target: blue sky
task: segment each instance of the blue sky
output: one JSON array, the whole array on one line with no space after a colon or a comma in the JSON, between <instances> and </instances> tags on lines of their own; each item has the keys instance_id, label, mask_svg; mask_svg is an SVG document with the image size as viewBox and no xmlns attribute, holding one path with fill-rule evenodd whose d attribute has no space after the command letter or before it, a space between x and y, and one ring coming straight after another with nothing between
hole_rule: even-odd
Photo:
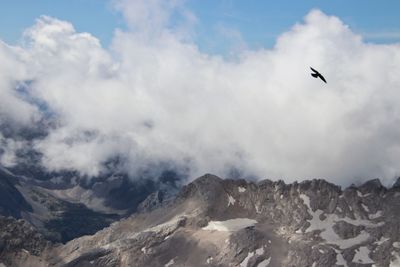
<instances>
[{"instance_id":1,"label":"blue sky","mask_svg":"<svg viewBox=\"0 0 400 267\"><path fill-rule=\"evenodd\" d=\"M358 1L337 0L333 1L310 0L304 1L262 1L216 0L187 0L186 5L196 16L198 20L195 30L195 39L202 50L218 53L238 40L229 40L233 38L238 38L238 33L249 48L272 47L277 36L302 19L311 9L316 8L320 9L327 14L338 16L356 32L362 34L365 40L380 43L400 42L400 20L398 14L400 7L400 1L390 0L384 2L372 0ZM8 43L16 43L24 29L32 25L37 17L41 15L47 15L72 22L78 31L84 31L89 32L101 40L102 44L107 47L111 42L113 34L115 28L124 28L124 23L120 14L113 9L110 0L104 0L13 0L0 3L0 38ZM234 33L237 35L228 37Z\"/></svg>"}]
</instances>

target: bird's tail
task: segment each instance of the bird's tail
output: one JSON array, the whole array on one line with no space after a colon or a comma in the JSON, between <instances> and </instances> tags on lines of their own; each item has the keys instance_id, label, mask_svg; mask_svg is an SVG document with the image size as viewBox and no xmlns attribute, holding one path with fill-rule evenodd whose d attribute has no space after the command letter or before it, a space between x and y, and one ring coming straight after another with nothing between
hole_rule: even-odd
<instances>
[{"instance_id":1,"label":"bird's tail","mask_svg":"<svg viewBox=\"0 0 400 267\"><path fill-rule=\"evenodd\" d=\"M315 78L319 77L318 76L318 74L314 73L310 74Z\"/></svg>"}]
</instances>

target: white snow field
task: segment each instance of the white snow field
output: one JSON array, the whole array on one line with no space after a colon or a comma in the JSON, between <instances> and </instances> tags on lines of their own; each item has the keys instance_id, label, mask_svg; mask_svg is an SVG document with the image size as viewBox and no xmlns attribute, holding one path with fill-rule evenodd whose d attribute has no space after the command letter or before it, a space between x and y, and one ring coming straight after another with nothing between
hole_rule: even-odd
<instances>
[{"instance_id":1,"label":"white snow field","mask_svg":"<svg viewBox=\"0 0 400 267\"><path fill-rule=\"evenodd\" d=\"M252 219L246 218L235 218L237 219L232 219L224 221L210 221L207 226L202 228L204 230L210 230L232 232L248 227L253 226L257 223L257 221Z\"/></svg>"}]
</instances>

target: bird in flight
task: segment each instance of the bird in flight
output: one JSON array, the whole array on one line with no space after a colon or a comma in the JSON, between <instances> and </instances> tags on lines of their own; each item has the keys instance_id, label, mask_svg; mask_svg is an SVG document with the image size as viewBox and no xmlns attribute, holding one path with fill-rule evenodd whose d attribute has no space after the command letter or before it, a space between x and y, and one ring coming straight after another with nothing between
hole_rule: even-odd
<instances>
[{"instance_id":1,"label":"bird in flight","mask_svg":"<svg viewBox=\"0 0 400 267\"><path fill-rule=\"evenodd\" d=\"M315 78L319 78L326 83L327 83L324 77L316 70L311 67L310 66L311 70L315 73L311 73L311 75Z\"/></svg>"}]
</instances>

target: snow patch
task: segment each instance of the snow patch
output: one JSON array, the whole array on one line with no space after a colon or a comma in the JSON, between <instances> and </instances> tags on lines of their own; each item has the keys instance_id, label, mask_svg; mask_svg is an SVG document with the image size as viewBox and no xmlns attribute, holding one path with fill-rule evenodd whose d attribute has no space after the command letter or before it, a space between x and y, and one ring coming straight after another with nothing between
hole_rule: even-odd
<instances>
[{"instance_id":1,"label":"snow patch","mask_svg":"<svg viewBox=\"0 0 400 267\"><path fill-rule=\"evenodd\" d=\"M259 205L255 205L255 209L257 214L260 214L261 212Z\"/></svg>"},{"instance_id":2,"label":"snow patch","mask_svg":"<svg viewBox=\"0 0 400 267\"><path fill-rule=\"evenodd\" d=\"M257 255L261 255L264 254L264 247L260 247L262 248L256 249L256 251L255 251Z\"/></svg>"},{"instance_id":3,"label":"snow patch","mask_svg":"<svg viewBox=\"0 0 400 267\"><path fill-rule=\"evenodd\" d=\"M239 186L238 189L239 192L242 193L246 191L246 188L244 187Z\"/></svg>"},{"instance_id":4,"label":"snow patch","mask_svg":"<svg viewBox=\"0 0 400 267\"><path fill-rule=\"evenodd\" d=\"M248 261L255 255L262 255L264 252L264 248L262 247L258 249L256 249L256 250L252 252L248 252L248 255L246 257L240 264L241 267L247 267Z\"/></svg>"},{"instance_id":5,"label":"snow patch","mask_svg":"<svg viewBox=\"0 0 400 267\"><path fill-rule=\"evenodd\" d=\"M369 256L370 251L367 247L363 246L358 249L355 250L356 253L355 254L352 261L356 263L367 264L375 263Z\"/></svg>"},{"instance_id":6,"label":"snow patch","mask_svg":"<svg viewBox=\"0 0 400 267\"><path fill-rule=\"evenodd\" d=\"M392 252L391 254L394 258L392 262L391 260L389 267L399 267L400 265L400 256L397 252L393 251Z\"/></svg>"},{"instance_id":7,"label":"snow patch","mask_svg":"<svg viewBox=\"0 0 400 267\"><path fill-rule=\"evenodd\" d=\"M240 263L240 267L247 267L248 262L250 258L254 256L254 252L248 252L248 254L244 260Z\"/></svg>"},{"instance_id":8,"label":"snow patch","mask_svg":"<svg viewBox=\"0 0 400 267\"><path fill-rule=\"evenodd\" d=\"M208 263L206 264L211 264L213 260L213 257L208 257L206 262Z\"/></svg>"},{"instance_id":9,"label":"snow patch","mask_svg":"<svg viewBox=\"0 0 400 267\"><path fill-rule=\"evenodd\" d=\"M347 263L343 257L343 254L342 256L341 251L335 249L336 254L337 252L336 257L336 265L347 267L348 267Z\"/></svg>"},{"instance_id":10,"label":"snow patch","mask_svg":"<svg viewBox=\"0 0 400 267\"><path fill-rule=\"evenodd\" d=\"M342 213L344 211L338 206L335 208L340 212Z\"/></svg>"},{"instance_id":11,"label":"snow patch","mask_svg":"<svg viewBox=\"0 0 400 267\"><path fill-rule=\"evenodd\" d=\"M234 205L236 201L231 195L228 195L228 208L230 205Z\"/></svg>"},{"instance_id":12,"label":"snow patch","mask_svg":"<svg viewBox=\"0 0 400 267\"><path fill-rule=\"evenodd\" d=\"M374 242L374 244L377 244L378 246L391 239L388 238L384 238L383 235L380 239L380 240Z\"/></svg>"},{"instance_id":13,"label":"snow patch","mask_svg":"<svg viewBox=\"0 0 400 267\"><path fill-rule=\"evenodd\" d=\"M270 256L269 258L264 260L257 265L257 267L266 267L270 264L271 258Z\"/></svg>"},{"instance_id":14,"label":"snow patch","mask_svg":"<svg viewBox=\"0 0 400 267\"><path fill-rule=\"evenodd\" d=\"M345 249L364 242L368 240L370 236L366 231L362 231L359 235L353 238L341 240L333 240L329 243L333 244L337 244L341 249Z\"/></svg>"},{"instance_id":15,"label":"snow patch","mask_svg":"<svg viewBox=\"0 0 400 267\"><path fill-rule=\"evenodd\" d=\"M358 198L359 197L364 197L364 198L372 194L370 193L362 194L361 192L357 191Z\"/></svg>"},{"instance_id":16,"label":"snow patch","mask_svg":"<svg viewBox=\"0 0 400 267\"><path fill-rule=\"evenodd\" d=\"M168 263L163 266L167 267L171 266L175 263L174 259L171 259Z\"/></svg>"},{"instance_id":17,"label":"snow patch","mask_svg":"<svg viewBox=\"0 0 400 267\"><path fill-rule=\"evenodd\" d=\"M313 219L307 221L311 224L310 225L305 232L310 232L316 230L321 230L320 236L328 243L338 245L342 249L348 248L352 246L368 240L369 235L366 231L362 231L359 235L353 238L345 239L340 238L335 232L333 228L336 222L343 221L357 226L361 225L369 227L377 227L383 225L383 223L373 223L369 221L358 218L354 220L350 218L340 218L335 214L325 214L326 216L325 220L321 220L320 216L324 212L321 210L316 210L315 212L310 209L309 212ZM306 196L301 196L306 205L309 207L309 198Z\"/></svg>"},{"instance_id":18,"label":"snow patch","mask_svg":"<svg viewBox=\"0 0 400 267\"><path fill-rule=\"evenodd\" d=\"M303 201L306 206L311 210L310 202L310 198L306 195L304 194L300 194L300 196L299 196Z\"/></svg>"},{"instance_id":19,"label":"snow patch","mask_svg":"<svg viewBox=\"0 0 400 267\"><path fill-rule=\"evenodd\" d=\"M343 218L340 218L335 215L334 216L336 217L335 222L340 221L344 221L350 224L352 224L358 226L364 226L373 228L381 226L385 223L383 222L381 222L377 223L362 219L357 216L357 213L356 215L356 219L352 219L347 217Z\"/></svg>"},{"instance_id":20,"label":"snow patch","mask_svg":"<svg viewBox=\"0 0 400 267\"><path fill-rule=\"evenodd\" d=\"M370 214L369 217L369 219L376 219L382 216L382 211L380 210L378 211L374 214Z\"/></svg>"},{"instance_id":21,"label":"snow patch","mask_svg":"<svg viewBox=\"0 0 400 267\"><path fill-rule=\"evenodd\" d=\"M370 212L369 208L365 205L363 204L361 204L364 210L368 212Z\"/></svg>"},{"instance_id":22,"label":"snow patch","mask_svg":"<svg viewBox=\"0 0 400 267\"><path fill-rule=\"evenodd\" d=\"M400 249L400 242L393 242L393 244L392 244L394 248Z\"/></svg>"},{"instance_id":23,"label":"snow patch","mask_svg":"<svg viewBox=\"0 0 400 267\"><path fill-rule=\"evenodd\" d=\"M233 231L237 231L244 228L248 227L253 226L257 223L257 221L252 219L246 218L238 218L236 219L232 219L224 221L210 221L208 225L207 226L202 228L204 230L209 230L214 231L212 230L221 231L225 231L229 232Z\"/></svg>"}]
</instances>

